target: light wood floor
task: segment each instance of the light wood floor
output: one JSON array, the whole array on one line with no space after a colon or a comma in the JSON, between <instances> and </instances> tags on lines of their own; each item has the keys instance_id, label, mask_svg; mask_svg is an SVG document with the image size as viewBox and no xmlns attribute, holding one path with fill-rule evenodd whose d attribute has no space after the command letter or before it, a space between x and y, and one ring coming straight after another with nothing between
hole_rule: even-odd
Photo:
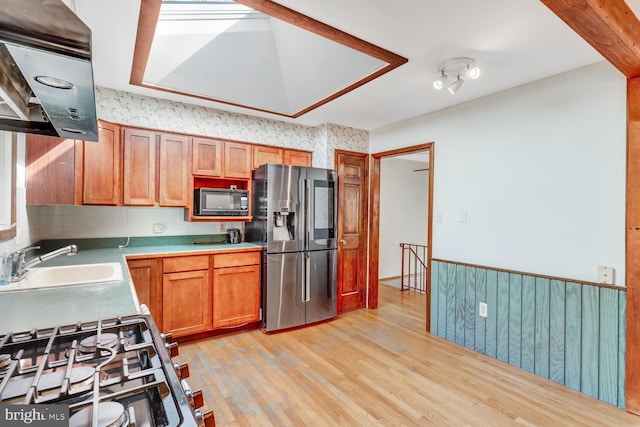
<instances>
[{"instance_id":1,"label":"light wood floor","mask_svg":"<svg viewBox=\"0 0 640 427\"><path fill-rule=\"evenodd\" d=\"M327 323L287 332L267 335L258 330L181 345L179 359L189 362L192 377L188 381L193 388L203 388L207 406L215 411L217 426L398 426L425 425L482 426L520 425L558 426L569 425L602 426L625 426L640 425L640 418L552 382L428 334L424 330L425 296L413 291L402 292L387 286L380 286L380 307L376 310L362 310L345 314Z\"/></svg>"}]
</instances>

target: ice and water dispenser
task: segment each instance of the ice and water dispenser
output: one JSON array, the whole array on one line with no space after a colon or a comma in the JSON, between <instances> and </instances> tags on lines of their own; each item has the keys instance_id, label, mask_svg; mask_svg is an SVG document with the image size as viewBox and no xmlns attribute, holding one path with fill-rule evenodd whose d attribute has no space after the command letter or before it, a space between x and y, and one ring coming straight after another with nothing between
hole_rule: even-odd
<instances>
[{"instance_id":1,"label":"ice and water dispenser","mask_svg":"<svg viewBox=\"0 0 640 427\"><path fill-rule=\"evenodd\" d=\"M273 241L290 241L295 239L295 219L296 213L287 207L282 207L273 212Z\"/></svg>"}]
</instances>

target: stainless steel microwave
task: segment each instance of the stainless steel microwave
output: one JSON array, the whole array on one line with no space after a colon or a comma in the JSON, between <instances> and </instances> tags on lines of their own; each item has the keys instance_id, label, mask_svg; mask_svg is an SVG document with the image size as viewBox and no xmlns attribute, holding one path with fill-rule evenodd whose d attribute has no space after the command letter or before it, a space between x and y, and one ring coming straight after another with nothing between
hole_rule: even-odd
<instances>
[{"instance_id":1,"label":"stainless steel microwave","mask_svg":"<svg viewBox=\"0 0 640 427\"><path fill-rule=\"evenodd\" d=\"M200 216L248 216L248 190L216 188L198 188L194 190L194 214Z\"/></svg>"}]
</instances>

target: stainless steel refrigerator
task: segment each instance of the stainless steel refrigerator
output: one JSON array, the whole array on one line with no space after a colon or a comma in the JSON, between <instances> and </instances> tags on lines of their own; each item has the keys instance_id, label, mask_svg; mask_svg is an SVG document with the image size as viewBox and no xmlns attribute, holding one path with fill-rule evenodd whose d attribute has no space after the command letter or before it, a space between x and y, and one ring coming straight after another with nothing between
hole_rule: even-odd
<instances>
[{"instance_id":1,"label":"stainless steel refrigerator","mask_svg":"<svg viewBox=\"0 0 640 427\"><path fill-rule=\"evenodd\" d=\"M252 200L253 220L245 226L245 240L263 245L262 284L262 328L268 332L295 327L328 319L336 316L337 309L336 300L337 289L336 208L337 196L334 170L283 165L268 164L260 167L253 174Z\"/></svg>"}]
</instances>

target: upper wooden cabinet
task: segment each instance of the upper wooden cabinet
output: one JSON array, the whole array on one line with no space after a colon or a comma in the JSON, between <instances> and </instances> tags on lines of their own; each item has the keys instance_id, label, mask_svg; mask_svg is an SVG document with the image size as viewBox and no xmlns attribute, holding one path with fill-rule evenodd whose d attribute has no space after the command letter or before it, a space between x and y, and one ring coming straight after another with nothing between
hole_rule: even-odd
<instances>
[{"instance_id":1,"label":"upper wooden cabinet","mask_svg":"<svg viewBox=\"0 0 640 427\"><path fill-rule=\"evenodd\" d=\"M251 149L252 145L243 143L225 141L224 146L224 178L251 178L252 172L251 165L252 151Z\"/></svg>"},{"instance_id":2,"label":"upper wooden cabinet","mask_svg":"<svg viewBox=\"0 0 640 427\"><path fill-rule=\"evenodd\" d=\"M192 171L193 175L199 175L217 177L221 177L223 173L223 157L222 159L224 141L207 138L195 137L193 139L193 148Z\"/></svg>"},{"instance_id":3,"label":"upper wooden cabinet","mask_svg":"<svg viewBox=\"0 0 640 427\"><path fill-rule=\"evenodd\" d=\"M285 149L269 146L253 145L253 156L252 167L255 169L264 164L281 164L297 166L312 166L312 153L293 149Z\"/></svg>"},{"instance_id":4,"label":"upper wooden cabinet","mask_svg":"<svg viewBox=\"0 0 640 427\"><path fill-rule=\"evenodd\" d=\"M155 133L145 130L130 128L125 128L123 132L124 171L123 196L124 205L143 206L153 206L155 202L155 188L156 177L155 170L156 164Z\"/></svg>"},{"instance_id":5,"label":"upper wooden cabinet","mask_svg":"<svg viewBox=\"0 0 640 427\"><path fill-rule=\"evenodd\" d=\"M124 169L123 199L125 205L179 207L187 207L189 202L189 160L191 156L191 138L183 135L164 133L159 134L152 131L132 128L125 128L123 132Z\"/></svg>"},{"instance_id":6,"label":"upper wooden cabinet","mask_svg":"<svg viewBox=\"0 0 640 427\"><path fill-rule=\"evenodd\" d=\"M121 192L121 149L120 126L100 121L98 128L98 142L84 142L83 149L83 204L110 205L122 205Z\"/></svg>"},{"instance_id":7,"label":"upper wooden cabinet","mask_svg":"<svg viewBox=\"0 0 640 427\"><path fill-rule=\"evenodd\" d=\"M120 125L99 121L98 126L99 142L86 142L75 140L28 134L26 140L26 171L27 189L26 196L27 204L57 204L122 205L121 188L121 148Z\"/></svg>"},{"instance_id":8,"label":"upper wooden cabinet","mask_svg":"<svg viewBox=\"0 0 640 427\"><path fill-rule=\"evenodd\" d=\"M77 144L80 151L82 147L82 141L76 141L72 139L59 138L30 134L26 134L26 203L32 205L68 204L81 203L81 177L76 186L75 170L75 150ZM80 190L76 202L76 187Z\"/></svg>"},{"instance_id":9,"label":"upper wooden cabinet","mask_svg":"<svg viewBox=\"0 0 640 427\"><path fill-rule=\"evenodd\" d=\"M265 146L261 146L257 145L253 147L253 160L252 165L253 169L257 169L260 166L264 164L283 164L283 149L275 147Z\"/></svg>"},{"instance_id":10,"label":"upper wooden cabinet","mask_svg":"<svg viewBox=\"0 0 640 427\"><path fill-rule=\"evenodd\" d=\"M296 166L305 166L309 167L312 166L312 153L304 151L285 149L284 151L283 162L284 164Z\"/></svg>"},{"instance_id":11,"label":"upper wooden cabinet","mask_svg":"<svg viewBox=\"0 0 640 427\"><path fill-rule=\"evenodd\" d=\"M191 138L183 135L169 134L164 133L160 135L160 148L159 187L158 202L160 206L169 207L187 207L189 200L189 185L191 149Z\"/></svg>"}]
</instances>

